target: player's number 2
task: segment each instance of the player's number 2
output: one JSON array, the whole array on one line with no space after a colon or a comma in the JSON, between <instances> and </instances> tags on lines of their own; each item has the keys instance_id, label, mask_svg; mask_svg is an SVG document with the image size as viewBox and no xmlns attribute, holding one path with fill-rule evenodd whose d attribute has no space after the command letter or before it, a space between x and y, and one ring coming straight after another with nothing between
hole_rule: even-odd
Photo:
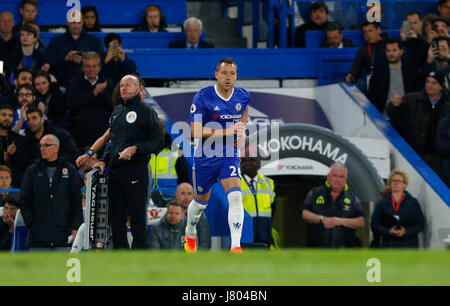
<instances>
[{"instance_id":1,"label":"player's number 2","mask_svg":"<svg viewBox=\"0 0 450 306\"><path fill-rule=\"evenodd\" d=\"M236 166L231 166L229 167L232 172L231 172L230 176L237 176L237 174L238 172L240 176L240 168L236 169Z\"/></svg>"}]
</instances>

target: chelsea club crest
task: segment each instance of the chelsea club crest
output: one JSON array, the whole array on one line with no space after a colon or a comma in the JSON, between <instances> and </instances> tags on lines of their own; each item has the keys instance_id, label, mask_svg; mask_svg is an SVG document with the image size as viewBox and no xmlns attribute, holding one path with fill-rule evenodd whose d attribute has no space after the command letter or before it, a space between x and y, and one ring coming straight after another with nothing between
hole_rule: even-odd
<instances>
[{"instance_id":1,"label":"chelsea club crest","mask_svg":"<svg viewBox=\"0 0 450 306\"><path fill-rule=\"evenodd\" d=\"M241 103L236 103L235 106L235 110L239 112L239 110L240 112L242 107Z\"/></svg>"}]
</instances>

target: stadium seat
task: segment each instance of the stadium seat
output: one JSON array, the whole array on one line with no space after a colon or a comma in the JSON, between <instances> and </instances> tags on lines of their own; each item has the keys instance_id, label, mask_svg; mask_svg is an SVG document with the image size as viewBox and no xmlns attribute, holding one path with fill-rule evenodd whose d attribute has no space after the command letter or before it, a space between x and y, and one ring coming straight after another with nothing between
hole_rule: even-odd
<instances>
[{"instance_id":1,"label":"stadium seat","mask_svg":"<svg viewBox=\"0 0 450 306\"><path fill-rule=\"evenodd\" d=\"M28 228L25 224L23 217L19 209L17 212L12 235L11 252L27 251L28 249L27 244L28 232Z\"/></svg>"}]
</instances>

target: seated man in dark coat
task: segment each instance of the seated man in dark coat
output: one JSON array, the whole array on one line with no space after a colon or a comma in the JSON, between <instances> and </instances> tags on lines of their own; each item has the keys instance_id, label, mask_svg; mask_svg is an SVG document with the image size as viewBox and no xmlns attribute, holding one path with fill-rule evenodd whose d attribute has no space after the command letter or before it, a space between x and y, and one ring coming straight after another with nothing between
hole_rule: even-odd
<instances>
[{"instance_id":1,"label":"seated man in dark coat","mask_svg":"<svg viewBox=\"0 0 450 306\"><path fill-rule=\"evenodd\" d=\"M199 18L191 17L186 19L183 25L185 36L186 38L174 41L169 44L169 48L214 48L214 45L206 41L200 39L203 29L203 23Z\"/></svg>"}]
</instances>

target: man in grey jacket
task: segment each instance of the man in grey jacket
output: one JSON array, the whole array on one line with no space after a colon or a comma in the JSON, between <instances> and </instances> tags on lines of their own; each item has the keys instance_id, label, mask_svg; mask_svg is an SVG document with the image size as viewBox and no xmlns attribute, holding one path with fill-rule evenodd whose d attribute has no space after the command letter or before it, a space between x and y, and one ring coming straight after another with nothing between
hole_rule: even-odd
<instances>
[{"instance_id":1,"label":"man in grey jacket","mask_svg":"<svg viewBox=\"0 0 450 306\"><path fill-rule=\"evenodd\" d=\"M160 219L157 223L152 226L148 238L148 248L157 250L162 249L184 250L184 243L186 220L184 217L184 212L182 203L175 199L170 201L167 207L167 211L164 217Z\"/></svg>"}]
</instances>

